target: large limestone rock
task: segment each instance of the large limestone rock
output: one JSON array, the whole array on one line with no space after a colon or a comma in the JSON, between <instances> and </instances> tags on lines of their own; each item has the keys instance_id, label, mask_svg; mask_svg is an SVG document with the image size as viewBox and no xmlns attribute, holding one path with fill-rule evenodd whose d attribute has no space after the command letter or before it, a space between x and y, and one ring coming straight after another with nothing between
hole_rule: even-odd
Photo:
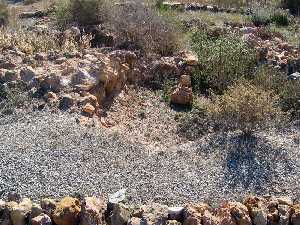
<instances>
[{"instance_id":1,"label":"large limestone rock","mask_svg":"<svg viewBox=\"0 0 300 225\"><path fill-rule=\"evenodd\" d=\"M86 197L82 205L82 210L81 214L80 225L100 225L105 224L105 218L104 216L106 208L106 204L104 200L99 198L91 197Z\"/></svg>"},{"instance_id":2,"label":"large limestone rock","mask_svg":"<svg viewBox=\"0 0 300 225\"><path fill-rule=\"evenodd\" d=\"M212 209L206 204L202 203L198 204L191 204L187 205L184 209L183 218L183 225L202 225L202 221L203 221L203 225L206 224L213 224L214 222L214 218L213 218L211 213Z\"/></svg>"},{"instance_id":3,"label":"large limestone rock","mask_svg":"<svg viewBox=\"0 0 300 225\"><path fill-rule=\"evenodd\" d=\"M262 198L252 196L245 199L244 203L248 209L250 213L251 218L254 225L267 225L268 221L268 209L266 204L267 204L266 200Z\"/></svg>"},{"instance_id":4,"label":"large limestone rock","mask_svg":"<svg viewBox=\"0 0 300 225\"><path fill-rule=\"evenodd\" d=\"M53 213L53 221L58 225L77 225L79 222L79 217L81 210L80 202L78 199L70 197L64 197L56 206L56 208Z\"/></svg>"},{"instance_id":5,"label":"large limestone rock","mask_svg":"<svg viewBox=\"0 0 300 225\"><path fill-rule=\"evenodd\" d=\"M238 225L250 225L252 224L248 209L247 208L246 206L241 203L237 202L228 202L223 205L223 207L228 209L230 213L230 214L236 223Z\"/></svg>"},{"instance_id":6,"label":"large limestone rock","mask_svg":"<svg viewBox=\"0 0 300 225\"><path fill-rule=\"evenodd\" d=\"M131 216L130 209L129 207L121 203L118 203L113 205L113 210L110 218L111 224L112 225L126 225Z\"/></svg>"},{"instance_id":7,"label":"large limestone rock","mask_svg":"<svg viewBox=\"0 0 300 225\"><path fill-rule=\"evenodd\" d=\"M181 76L181 77L179 85L175 87L175 89L171 94L171 103L175 104L184 105L191 105L193 101L193 93L192 91L190 77L187 75L186 75Z\"/></svg>"},{"instance_id":8,"label":"large limestone rock","mask_svg":"<svg viewBox=\"0 0 300 225\"><path fill-rule=\"evenodd\" d=\"M300 225L300 204L298 204L293 206L292 205L291 212L291 224L294 225Z\"/></svg>"},{"instance_id":9,"label":"large limestone rock","mask_svg":"<svg viewBox=\"0 0 300 225\"><path fill-rule=\"evenodd\" d=\"M14 206L11 211L10 216L11 220L13 225L25 225L26 217L27 219L30 215L32 207L32 203L30 199L24 198L19 204Z\"/></svg>"}]
</instances>

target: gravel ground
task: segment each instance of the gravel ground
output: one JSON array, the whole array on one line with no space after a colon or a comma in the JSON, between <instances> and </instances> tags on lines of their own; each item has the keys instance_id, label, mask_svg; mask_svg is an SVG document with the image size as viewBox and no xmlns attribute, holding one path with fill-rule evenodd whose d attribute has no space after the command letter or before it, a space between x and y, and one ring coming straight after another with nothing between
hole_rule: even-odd
<instances>
[{"instance_id":1,"label":"gravel ground","mask_svg":"<svg viewBox=\"0 0 300 225\"><path fill-rule=\"evenodd\" d=\"M99 128L88 128L78 125L73 117L63 113L55 114L47 112L30 112L9 116L0 119L0 193L4 196L11 191L16 191L22 195L36 199L47 196L58 197L74 193L93 194L98 195L112 193L122 188L127 188L131 201L136 203L154 201L171 205L182 204L188 201L196 201L205 200L211 203L218 202L221 198L232 199L239 199L249 193L255 193L261 195L273 194L278 195L291 195L297 199L300 193L299 186L300 171L299 130L295 129L285 133L277 134L261 135L248 141L232 136L210 135L196 143L187 143L180 146L174 146L167 149L159 148L153 149L126 141L124 135L110 134Z\"/></svg>"}]
</instances>

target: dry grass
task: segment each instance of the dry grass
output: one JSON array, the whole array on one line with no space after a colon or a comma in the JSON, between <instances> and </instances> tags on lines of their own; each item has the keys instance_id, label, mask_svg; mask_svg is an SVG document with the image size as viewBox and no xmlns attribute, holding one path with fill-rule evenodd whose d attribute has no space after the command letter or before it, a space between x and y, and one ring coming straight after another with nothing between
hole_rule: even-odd
<instances>
[{"instance_id":1,"label":"dry grass","mask_svg":"<svg viewBox=\"0 0 300 225\"><path fill-rule=\"evenodd\" d=\"M244 7L256 5L270 6L274 6L279 4L280 0L170 0L176 2L193 3L210 4L225 7Z\"/></svg>"}]
</instances>

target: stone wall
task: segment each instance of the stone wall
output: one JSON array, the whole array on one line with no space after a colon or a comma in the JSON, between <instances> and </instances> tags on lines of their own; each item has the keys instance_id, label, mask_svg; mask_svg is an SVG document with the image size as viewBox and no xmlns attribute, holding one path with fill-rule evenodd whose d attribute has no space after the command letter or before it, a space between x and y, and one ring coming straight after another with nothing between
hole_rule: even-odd
<instances>
[{"instance_id":1,"label":"stone wall","mask_svg":"<svg viewBox=\"0 0 300 225\"><path fill-rule=\"evenodd\" d=\"M243 202L223 201L218 208L214 208L205 203L189 203L184 206L174 207L153 203L148 205L132 205L126 204L125 197L118 195L110 198L107 201L103 198L89 197L76 198L72 197L66 197L59 200L49 199L42 199L39 204L33 202L27 198L20 199L17 195L11 195L6 201L0 200L0 225L23 225L27 224L38 225L48 225L52 224L63 225L96 225L100 224L119 225L140 225L144 224L167 225L252 225L300 225L300 206L287 197L268 197L264 198L252 196L245 198Z\"/></svg>"}]
</instances>

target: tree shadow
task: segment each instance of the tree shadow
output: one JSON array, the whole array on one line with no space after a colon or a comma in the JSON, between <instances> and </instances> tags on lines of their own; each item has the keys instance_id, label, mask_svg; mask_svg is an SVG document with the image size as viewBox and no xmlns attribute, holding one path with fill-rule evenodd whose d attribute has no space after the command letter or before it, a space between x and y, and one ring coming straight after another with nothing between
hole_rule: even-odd
<instances>
[{"instance_id":1,"label":"tree shadow","mask_svg":"<svg viewBox=\"0 0 300 225\"><path fill-rule=\"evenodd\" d=\"M244 136L236 136L229 138L228 143L227 142L228 151L224 161L224 177L223 184L231 188L240 187L258 192L263 191L265 186L272 183L278 179L278 167L281 171L281 175L290 173L293 167L292 166L293 162L289 157L286 149L279 147L272 146L264 137Z\"/></svg>"},{"instance_id":2,"label":"tree shadow","mask_svg":"<svg viewBox=\"0 0 300 225\"><path fill-rule=\"evenodd\" d=\"M244 190L249 190L257 194L261 193L265 193L265 191L272 191L273 182L277 183L282 179L286 179L287 176L293 172L293 165L295 162L288 153L289 149L284 146L277 146L273 144L266 138L260 135L256 136L228 135L221 134L210 137L210 140L203 146L198 149L208 157L213 154L219 155L218 160L223 169L222 173L222 177L219 177L217 186L231 190L238 188L242 188Z\"/></svg>"}]
</instances>

